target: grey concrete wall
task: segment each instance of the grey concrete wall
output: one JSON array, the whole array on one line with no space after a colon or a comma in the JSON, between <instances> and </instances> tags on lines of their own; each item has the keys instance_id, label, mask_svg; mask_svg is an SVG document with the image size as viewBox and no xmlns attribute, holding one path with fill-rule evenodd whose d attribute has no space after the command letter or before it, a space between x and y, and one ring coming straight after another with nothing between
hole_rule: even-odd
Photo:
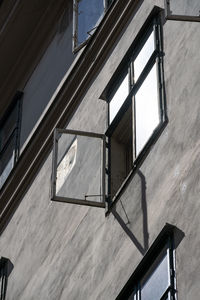
<instances>
[{"instance_id":1,"label":"grey concrete wall","mask_svg":"<svg viewBox=\"0 0 200 300\"><path fill-rule=\"evenodd\" d=\"M55 36L54 37L40 61L24 88L24 90L22 120L21 139L20 143L21 148L37 122L60 82L74 60L75 56L72 52L72 4L70 0L66 5L66 8L58 22Z\"/></svg>"},{"instance_id":2,"label":"grey concrete wall","mask_svg":"<svg viewBox=\"0 0 200 300\"><path fill-rule=\"evenodd\" d=\"M200 156L199 148L200 108L199 100L200 88L199 80L200 70L199 59L200 29L198 24L175 22L169 21L163 26L164 36L164 58L167 111L169 121L165 129L145 160L140 169L132 179L117 204L115 212L106 217L103 209L50 202L51 153L46 160L0 239L1 255L9 258L13 264L14 268L9 278L7 299L30 300L34 299L49 300L65 299L72 300L114 300L166 222L175 225L186 234L176 250L176 263L178 300L199 300L199 292L200 271L199 262L200 209L199 192L199 168L198 163ZM98 98L150 12L154 1L144 1L136 16L132 19L101 71L93 81L77 111L69 124L68 128L104 133L106 129L107 109L106 103Z\"/></svg>"}]
</instances>

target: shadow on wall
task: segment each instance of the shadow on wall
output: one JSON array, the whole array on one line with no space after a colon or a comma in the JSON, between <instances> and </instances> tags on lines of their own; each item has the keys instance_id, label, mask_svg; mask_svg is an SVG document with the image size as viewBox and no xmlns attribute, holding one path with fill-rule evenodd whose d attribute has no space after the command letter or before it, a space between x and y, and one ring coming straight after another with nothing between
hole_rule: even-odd
<instances>
[{"instance_id":1,"label":"shadow on wall","mask_svg":"<svg viewBox=\"0 0 200 300\"><path fill-rule=\"evenodd\" d=\"M5 300L6 298L7 286L8 278L12 271L14 267L14 266L9 259L5 258L6 257L1 257L0 262L0 300Z\"/></svg>"},{"instance_id":2,"label":"shadow on wall","mask_svg":"<svg viewBox=\"0 0 200 300\"><path fill-rule=\"evenodd\" d=\"M139 220L137 225L136 226L137 228L138 224L139 224L140 229L142 225L142 237L140 237L140 238L133 233L133 229L131 229L131 223L127 212L125 206L120 198L119 202L121 203L121 207L124 215L124 219L120 216L122 215L117 212L116 207L113 208L112 213L120 225L141 253L143 255L145 254L149 247L149 243L148 222L147 206L146 197L146 181L145 177L140 170L138 170L135 175L138 179L138 182L140 186L139 191L139 198L140 203L137 203L137 207L140 204L140 209L137 214L137 220L139 215L142 217L142 220ZM132 212L131 210L131 214L132 216ZM135 222L133 223L136 224Z\"/></svg>"}]
</instances>

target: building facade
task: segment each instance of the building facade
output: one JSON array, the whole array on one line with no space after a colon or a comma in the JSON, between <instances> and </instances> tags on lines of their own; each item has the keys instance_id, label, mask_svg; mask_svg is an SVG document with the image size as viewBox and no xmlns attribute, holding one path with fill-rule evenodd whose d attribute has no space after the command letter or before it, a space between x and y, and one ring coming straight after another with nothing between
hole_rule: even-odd
<instances>
[{"instance_id":1,"label":"building facade","mask_svg":"<svg viewBox=\"0 0 200 300\"><path fill-rule=\"evenodd\" d=\"M199 48L200 42L200 0L136 0L120 1L62 0L52 1L1 0L0 5L0 165L0 299L21 300L66 300L159 300L163 299L196 300L200 298L199 284L200 278L199 253L200 234L199 169L198 165L200 137L199 133L200 57Z\"/></svg>"}]
</instances>

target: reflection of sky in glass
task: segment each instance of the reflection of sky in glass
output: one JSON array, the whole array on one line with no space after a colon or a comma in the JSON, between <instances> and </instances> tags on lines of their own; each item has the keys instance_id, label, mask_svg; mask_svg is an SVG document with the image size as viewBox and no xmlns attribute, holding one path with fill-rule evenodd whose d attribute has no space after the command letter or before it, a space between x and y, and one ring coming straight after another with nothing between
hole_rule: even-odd
<instances>
[{"instance_id":1,"label":"reflection of sky in glass","mask_svg":"<svg viewBox=\"0 0 200 300\"><path fill-rule=\"evenodd\" d=\"M136 126L136 154L137 156L148 140L159 123L158 97L157 86L156 64L150 72L137 93L135 97L135 104Z\"/></svg>"},{"instance_id":2,"label":"reflection of sky in glass","mask_svg":"<svg viewBox=\"0 0 200 300\"><path fill-rule=\"evenodd\" d=\"M151 275L142 286L141 289L141 299L144 300L160 300L161 297L168 287L169 285L169 280L168 261L168 257L169 256L165 255L160 263Z\"/></svg>"},{"instance_id":3,"label":"reflection of sky in glass","mask_svg":"<svg viewBox=\"0 0 200 300\"><path fill-rule=\"evenodd\" d=\"M128 74L127 74L118 88L111 101L109 105L110 105L110 107L109 112L110 110L109 119L110 124L114 118L124 102L129 93L129 78Z\"/></svg>"},{"instance_id":4,"label":"reflection of sky in glass","mask_svg":"<svg viewBox=\"0 0 200 300\"><path fill-rule=\"evenodd\" d=\"M84 42L89 36L87 32L91 31L94 27L96 27L102 18L104 11L104 9L103 0L82 0L78 1L78 44L80 44Z\"/></svg>"},{"instance_id":5,"label":"reflection of sky in glass","mask_svg":"<svg viewBox=\"0 0 200 300\"><path fill-rule=\"evenodd\" d=\"M142 49L139 53L134 62L134 78L135 82L136 82L145 66L149 59L155 49L154 44L154 32L152 32Z\"/></svg>"}]
</instances>

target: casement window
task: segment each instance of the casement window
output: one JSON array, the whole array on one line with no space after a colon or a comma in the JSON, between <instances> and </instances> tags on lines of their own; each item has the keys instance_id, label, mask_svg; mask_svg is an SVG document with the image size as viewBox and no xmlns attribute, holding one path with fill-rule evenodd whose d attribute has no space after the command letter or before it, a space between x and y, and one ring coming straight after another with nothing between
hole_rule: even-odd
<instances>
[{"instance_id":1,"label":"casement window","mask_svg":"<svg viewBox=\"0 0 200 300\"><path fill-rule=\"evenodd\" d=\"M130 172L137 164L154 142L166 118L164 99L164 85L162 65L163 54L161 37L162 35L160 22L159 18L154 18L152 22L141 31L123 59L101 96L101 98L108 102L108 129L106 134L109 138L110 161L109 165L110 183L110 189L109 193L112 199Z\"/></svg>"},{"instance_id":2,"label":"casement window","mask_svg":"<svg viewBox=\"0 0 200 300\"><path fill-rule=\"evenodd\" d=\"M105 208L105 171L106 149L105 135L101 134L65 129L56 129L54 133L54 146L52 163L53 163L51 198L54 201L71 203Z\"/></svg>"},{"instance_id":3,"label":"casement window","mask_svg":"<svg viewBox=\"0 0 200 300\"><path fill-rule=\"evenodd\" d=\"M73 7L73 47L75 51L79 49L84 45L86 44L87 40L91 37L95 30L98 26L104 15L105 11L106 11L113 0L74 0Z\"/></svg>"},{"instance_id":4,"label":"casement window","mask_svg":"<svg viewBox=\"0 0 200 300\"><path fill-rule=\"evenodd\" d=\"M116 299L117 300L169 300L176 299L175 280L175 264L173 244L173 234L167 235L159 240L161 241L154 243L157 245L153 245L139 265L129 280Z\"/></svg>"},{"instance_id":5,"label":"casement window","mask_svg":"<svg viewBox=\"0 0 200 300\"><path fill-rule=\"evenodd\" d=\"M10 107L2 119L0 123L0 188L2 187L8 177L16 162L19 154L19 146L21 115L21 102L22 92L17 92Z\"/></svg>"},{"instance_id":6,"label":"casement window","mask_svg":"<svg viewBox=\"0 0 200 300\"><path fill-rule=\"evenodd\" d=\"M123 184L144 157L157 138L163 128L165 120L164 87L162 64L163 55L161 37L161 26L158 18L150 19L144 27L128 51L111 80L100 97L108 102L108 112L109 125L107 131L103 134L65 129L56 129L54 137L53 165L52 180L52 190L51 199L57 201L102 207L107 207L105 200L109 206L114 198L122 188Z\"/></svg>"}]
</instances>

